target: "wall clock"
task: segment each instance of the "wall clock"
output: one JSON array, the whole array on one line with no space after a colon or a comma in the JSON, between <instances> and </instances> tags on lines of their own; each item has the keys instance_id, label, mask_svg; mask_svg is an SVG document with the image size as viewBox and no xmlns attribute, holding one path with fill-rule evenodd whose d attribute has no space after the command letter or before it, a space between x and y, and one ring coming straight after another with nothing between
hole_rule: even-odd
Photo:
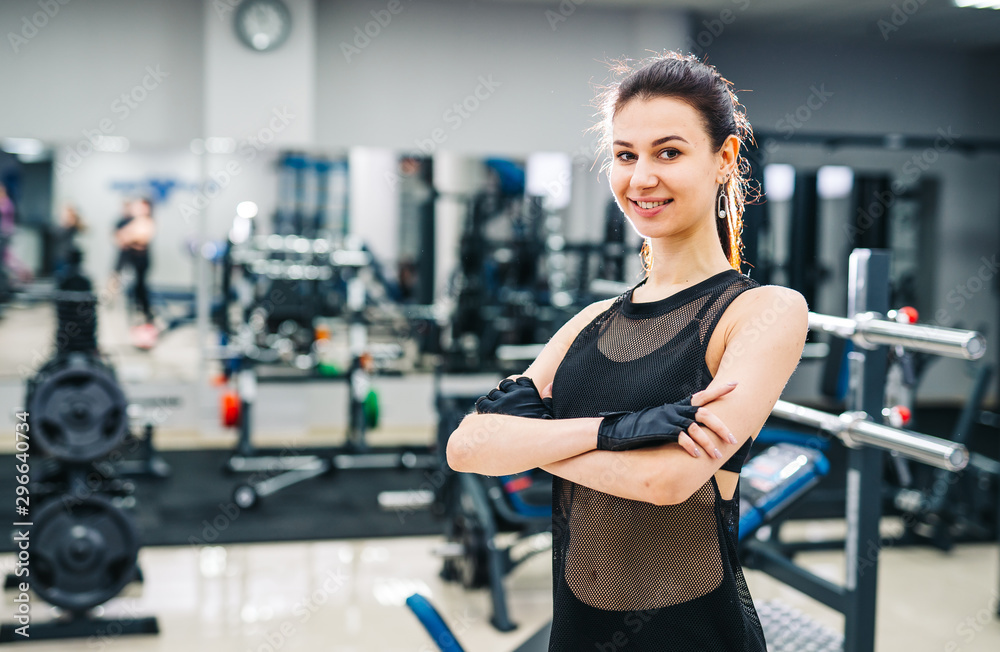
<instances>
[{"instance_id":1,"label":"wall clock","mask_svg":"<svg viewBox=\"0 0 1000 652\"><path fill-rule=\"evenodd\" d=\"M244 0L238 7L234 16L234 24L236 32L241 42L254 51L265 52L278 48L287 38L291 30L291 15L286 5L280 0Z\"/></svg>"}]
</instances>

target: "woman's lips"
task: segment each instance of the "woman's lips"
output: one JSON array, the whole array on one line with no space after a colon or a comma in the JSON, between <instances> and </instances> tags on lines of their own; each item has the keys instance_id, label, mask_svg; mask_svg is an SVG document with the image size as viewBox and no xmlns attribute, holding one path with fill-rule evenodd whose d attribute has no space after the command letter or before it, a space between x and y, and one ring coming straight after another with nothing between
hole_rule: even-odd
<instances>
[{"instance_id":1,"label":"woman's lips","mask_svg":"<svg viewBox=\"0 0 1000 652\"><path fill-rule=\"evenodd\" d=\"M645 203L651 203L659 201L664 201L666 202L650 208L642 208L636 200L630 199L630 202L633 210L639 215L643 217L651 217L655 215L665 207L670 205L673 201L673 199L661 200L641 200Z\"/></svg>"}]
</instances>

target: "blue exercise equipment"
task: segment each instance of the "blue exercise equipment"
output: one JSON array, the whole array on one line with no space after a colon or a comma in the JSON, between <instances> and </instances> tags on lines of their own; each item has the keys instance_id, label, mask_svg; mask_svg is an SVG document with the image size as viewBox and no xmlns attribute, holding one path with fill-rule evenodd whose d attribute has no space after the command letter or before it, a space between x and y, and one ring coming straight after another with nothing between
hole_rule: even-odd
<instances>
[{"instance_id":1,"label":"blue exercise equipment","mask_svg":"<svg viewBox=\"0 0 1000 652\"><path fill-rule=\"evenodd\" d=\"M801 497L820 481L829 471L830 464L821 451L815 448L786 443L779 443L770 447L747 462L741 472L740 487L740 505L739 538L741 542Z\"/></svg>"},{"instance_id":2,"label":"blue exercise equipment","mask_svg":"<svg viewBox=\"0 0 1000 652\"><path fill-rule=\"evenodd\" d=\"M422 624L442 652L465 652L462 648L440 615L431 603L423 596L419 594L413 594L406 599L406 604Z\"/></svg>"}]
</instances>

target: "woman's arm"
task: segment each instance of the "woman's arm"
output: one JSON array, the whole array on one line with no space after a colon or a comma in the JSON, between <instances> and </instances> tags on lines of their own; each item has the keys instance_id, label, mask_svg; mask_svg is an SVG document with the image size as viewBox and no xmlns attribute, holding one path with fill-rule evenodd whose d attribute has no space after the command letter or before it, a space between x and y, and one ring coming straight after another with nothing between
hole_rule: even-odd
<instances>
[{"instance_id":1,"label":"woman's arm","mask_svg":"<svg viewBox=\"0 0 1000 652\"><path fill-rule=\"evenodd\" d=\"M765 286L746 291L730 305L737 310L736 322L727 335L725 352L710 387L734 381L740 382L736 389L705 404L735 435L738 443L730 444L718 438L722 459L704 455L694 458L677 444L620 452L594 451L542 466L544 470L578 484L621 497L661 505L683 503L709 480L747 439L759 432L800 359L808 329L808 307L802 295L792 290L776 286Z\"/></svg>"},{"instance_id":2,"label":"woman's arm","mask_svg":"<svg viewBox=\"0 0 1000 652\"><path fill-rule=\"evenodd\" d=\"M602 418L552 419L538 419L498 414L469 414L448 440L447 455L449 466L455 471L497 476L517 473L596 450L598 428Z\"/></svg>"},{"instance_id":3,"label":"woman's arm","mask_svg":"<svg viewBox=\"0 0 1000 652\"><path fill-rule=\"evenodd\" d=\"M447 449L448 464L453 470L488 475L499 475L520 472L595 449L600 418L583 419L541 420L504 415L475 413L467 416L449 438ZM591 304L567 322L550 340L536 359L523 374L531 378L537 388L541 389L550 384L565 354L582 329L612 304L613 299Z\"/></svg>"}]
</instances>

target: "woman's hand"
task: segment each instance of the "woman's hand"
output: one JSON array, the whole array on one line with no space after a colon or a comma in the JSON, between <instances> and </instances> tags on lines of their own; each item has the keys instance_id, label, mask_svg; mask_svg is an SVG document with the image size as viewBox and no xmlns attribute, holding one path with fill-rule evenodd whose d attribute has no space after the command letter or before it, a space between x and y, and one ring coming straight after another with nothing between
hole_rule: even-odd
<instances>
[{"instance_id":1,"label":"woman's hand","mask_svg":"<svg viewBox=\"0 0 1000 652\"><path fill-rule=\"evenodd\" d=\"M695 458L700 455L699 447L709 452L713 456L718 458L722 457L714 441L714 436L732 444L739 443L721 419L705 408L700 408L695 414L696 422L690 425L685 432L680 435L677 443ZM737 386L738 382L715 386L710 386L704 390L694 393L691 398L691 405L697 407L707 404L729 393Z\"/></svg>"},{"instance_id":2,"label":"woman's hand","mask_svg":"<svg viewBox=\"0 0 1000 652\"><path fill-rule=\"evenodd\" d=\"M537 390L531 378L523 375L509 377L500 382L497 388L493 389L486 395L478 399L475 406L478 414L501 414L531 418L552 419L551 398L543 399Z\"/></svg>"},{"instance_id":3,"label":"woman's hand","mask_svg":"<svg viewBox=\"0 0 1000 652\"><path fill-rule=\"evenodd\" d=\"M690 405L699 409L694 413L695 422L677 437L677 443L694 457L700 456L702 448L711 455L721 460L722 456L714 437L734 445L738 442L720 418L707 409L699 407L728 394L737 386L738 382L724 385L710 386L704 390L694 393L690 398ZM541 407L537 402L539 396L542 400L542 404L551 410L552 390L553 384L549 382L539 394L535 394L533 382L523 376L513 375L501 383L507 391L501 402L510 401L512 410L502 410L507 414L547 418L551 416L541 414ZM524 406L514 406L522 401L526 402ZM509 382L524 378L515 384Z\"/></svg>"},{"instance_id":4,"label":"woman's hand","mask_svg":"<svg viewBox=\"0 0 1000 652\"><path fill-rule=\"evenodd\" d=\"M599 429L597 445L598 450L622 451L677 442L693 456L700 456L699 446L704 448L714 457L721 459L722 455L710 433L735 444L727 428L716 416L700 406L732 390L735 385L727 385L723 389L699 392L697 397L690 395L678 401L635 411L602 412L599 416L603 418ZM700 418L704 420L700 426L696 421Z\"/></svg>"}]
</instances>

